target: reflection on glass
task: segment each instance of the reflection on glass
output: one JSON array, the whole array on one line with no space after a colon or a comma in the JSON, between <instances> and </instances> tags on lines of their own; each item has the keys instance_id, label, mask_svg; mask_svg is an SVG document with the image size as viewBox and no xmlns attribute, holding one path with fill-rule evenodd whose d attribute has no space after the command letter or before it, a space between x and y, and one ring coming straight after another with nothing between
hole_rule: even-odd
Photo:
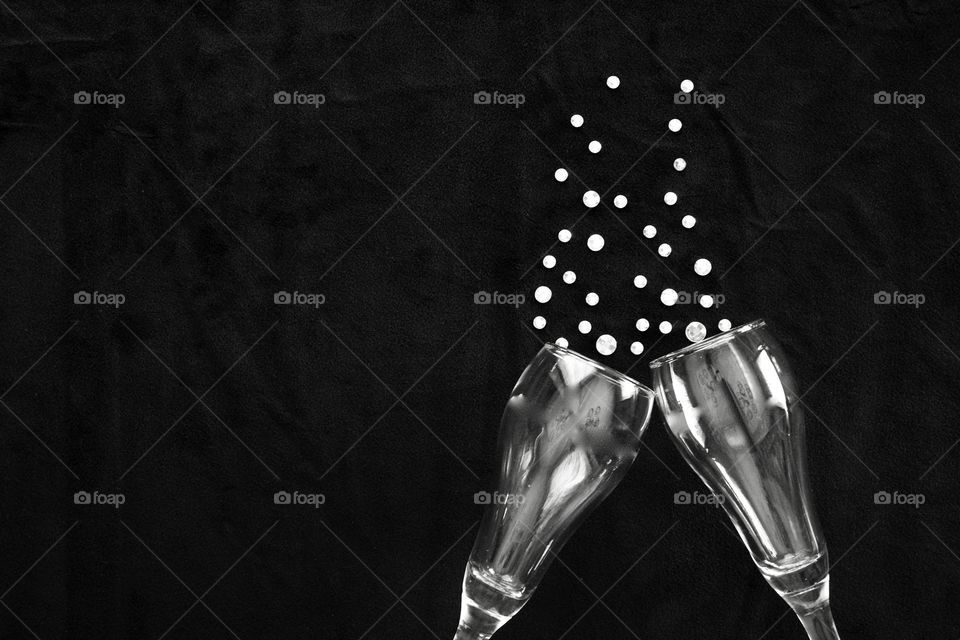
<instances>
[{"instance_id":1,"label":"reflection on glass","mask_svg":"<svg viewBox=\"0 0 960 640\"><path fill-rule=\"evenodd\" d=\"M500 470L497 492L478 494L488 503L464 576L461 615L455 640L486 640L526 603L538 585L553 558L586 514L615 488L636 456L640 437L648 423L653 403L653 392L637 382L572 351L549 343L539 352L520 377L503 414L499 438Z\"/></svg>"}]
</instances>

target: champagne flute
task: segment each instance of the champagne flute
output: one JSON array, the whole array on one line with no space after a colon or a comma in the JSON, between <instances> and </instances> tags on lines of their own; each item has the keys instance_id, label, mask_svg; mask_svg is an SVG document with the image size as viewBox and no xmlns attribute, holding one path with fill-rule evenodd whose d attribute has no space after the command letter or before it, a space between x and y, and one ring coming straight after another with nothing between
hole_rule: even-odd
<instances>
[{"instance_id":1,"label":"champagne flute","mask_svg":"<svg viewBox=\"0 0 960 640\"><path fill-rule=\"evenodd\" d=\"M455 640L487 640L528 602L557 552L591 509L601 502L619 483L636 456L640 438L649 421L655 394L638 382L577 353L553 344L546 344L526 368L512 392L502 418L499 438L500 474L496 493L478 492L477 501L488 503L464 574L460 618Z\"/></svg>"}]
</instances>

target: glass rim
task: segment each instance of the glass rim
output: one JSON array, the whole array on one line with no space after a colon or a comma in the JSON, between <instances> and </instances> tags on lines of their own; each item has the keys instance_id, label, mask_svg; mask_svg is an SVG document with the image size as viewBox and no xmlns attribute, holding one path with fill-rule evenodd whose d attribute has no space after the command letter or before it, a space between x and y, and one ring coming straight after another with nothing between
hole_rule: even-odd
<instances>
[{"instance_id":1,"label":"glass rim","mask_svg":"<svg viewBox=\"0 0 960 640\"><path fill-rule=\"evenodd\" d=\"M728 330L702 341L672 352L651 361L648 367L655 369L701 351L705 351L726 343L738 336L765 327L767 321L761 318Z\"/></svg>"},{"instance_id":2,"label":"glass rim","mask_svg":"<svg viewBox=\"0 0 960 640\"><path fill-rule=\"evenodd\" d=\"M655 397L655 392L649 387L629 376L580 353L552 342L548 342L544 344L544 348L556 355L575 358L592 367L596 372L614 382L619 383L625 382L637 388L645 394L652 398Z\"/></svg>"}]
</instances>

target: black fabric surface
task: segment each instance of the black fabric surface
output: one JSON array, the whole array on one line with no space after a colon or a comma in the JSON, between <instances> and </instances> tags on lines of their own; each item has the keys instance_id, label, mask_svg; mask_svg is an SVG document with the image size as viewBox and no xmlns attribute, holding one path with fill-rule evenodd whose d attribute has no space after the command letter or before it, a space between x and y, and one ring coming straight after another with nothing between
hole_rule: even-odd
<instances>
[{"instance_id":1,"label":"black fabric surface","mask_svg":"<svg viewBox=\"0 0 960 640\"><path fill-rule=\"evenodd\" d=\"M472 494L494 487L497 425L511 387L542 341L562 336L588 356L601 329L620 343L604 362L648 382L648 359L683 346L687 321L769 319L806 391L810 474L831 553L833 609L843 639L951 639L960 636L957 418L960 137L957 120L960 21L951 2L765 2L351 3L0 1L0 284L2 488L0 638L446 638L456 629L462 573L481 513ZM673 448L656 414L632 471L563 549L536 595L497 638L804 638L801 626L761 577L719 509L675 504L676 492L704 490ZM723 293L721 309L660 305L660 289ZM684 77L706 95L723 94L722 107L673 104ZM479 291L526 295L520 307L474 304ZM874 304L879 291L924 294L922 306ZM325 495L322 506L274 504L277 491ZM523 106L475 103L477 91L523 94ZM274 304L279 291L324 295L321 306ZM120 306L73 304L80 291L124 295ZM74 504L81 491L123 495L123 506ZM278 91L324 95L323 105L276 104ZM875 504L880 491L924 496L921 506ZM875 103L878 91L924 95L923 105ZM124 95L123 105L76 104L82 92ZM582 192L612 188L601 206L583 217ZM692 274L692 260L704 255L715 267L705 279ZM603 252L586 251L589 233L605 235ZM548 305L532 301L541 283L555 291ZM657 323L666 318L677 327L658 341ZM653 253L666 239L674 253L662 262ZM653 241L637 237L646 223L661 231ZM623 211L607 205L618 192L630 198ZM551 272L538 265L548 251L560 262ZM567 267L579 274L573 287L558 280ZM684 213L699 220L689 232L677 224ZM563 227L574 229L571 244L555 243ZM582 318L596 327L586 338L575 330ZM673 209L661 202L667 189L680 195ZM633 328L638 316L654 325L645 335ZM638 359L627 348L638 338L647 349ZM650 278L644 291L630 284L638 272ZM597 308L582 303L588 290L601 295ZM682 174L669 166L677 155L689 161ZM552 178L560 165L572 172L564 184ZM615 92L603 84L610 73L623 80ZM530 327L536 314L548 318L544 332ZM673 116L684 121L680 133L666 133ZM573 112L587 118L583 129L569 126ZM594 137L605 145L595 156L585 146Z\"/></svg>"}]
</instances>

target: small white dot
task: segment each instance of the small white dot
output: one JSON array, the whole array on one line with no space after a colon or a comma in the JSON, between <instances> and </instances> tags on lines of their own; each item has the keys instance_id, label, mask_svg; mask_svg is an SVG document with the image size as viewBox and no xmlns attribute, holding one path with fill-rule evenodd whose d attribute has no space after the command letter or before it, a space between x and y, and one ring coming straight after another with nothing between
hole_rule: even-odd
<instances>
[{"instance_id":1,"label":"small white dot","mask_svg":"<svg viewBox=\"0 0 960 640\"><path fill-rule=\"evenodd\" d=\"M571 271L567 271L562 275L563 281L567 284L573 284L576 280L576 276L575 272Z\"/></svg>"},{"instance_id":2,"label":"small white dot","mask_svg":"<svg viewBox=\"0 0 960 640\"><path fill-rule=\"evenodd\" d=\"M666 288L661 293L660 299L662 303L667 306L672 306L676 304L679 298L678 294L675 290L671 288Z\"/></svg>"},{"instance_id":3,"label":"small white dot","mask_svg":"<svg viewBox=\"0 0 960 640\"><path fill-rule=\"evenodd\" d=\"M645 238L651 239L656 236L657 230L655 226L651 225L647 225L643 228L642 232Z\"/></svg>"},{"instance_id":4,"label":"small white dot","mask_svg":"<svg viewBox=\"0 0 960 640\"><path fill-rule=\"evenodd\" d=\"M672 330L672 324L668 321L662 321L659 325L659 331L663 334L669 334Z\"/></svg>"},{"instance_id":5,"label":"small white dot","mask_svg":"<svg viewBox=\"0 0 960 640\"><path fill-rule=\"evenodd\" d=\"M643 289L642 288L646 287L648 281L646 277L642 275L637 275L634 279L634 287Z\"/></svg>"},{"instance_id":6,"label":"small white dot","mask_svg":"<svg viewBox=\"0 0 960 640\"><path fill-rule=\"evenodd\" d=\"M602 145L598 140L594 140L589 143L588 148L590 152L595 154L600 152L602 148Z\"/></svg>"},{"instance_id":7,"label":"small white dot","mask_svg":"<svg viewBox=\"0 0 960 640\"><path fill-rule=\"evenodd\" d=\"M612 89L617 89L620 85L620 79L616 76L609 76L606 81L607 86Z\"/></svg>"},{"instance_id":8,"label":"small white dot","mask_svg":"<svg viewBox=\"0 0 960 640\"><path fill-rule=\"evenodd\" d=\"M708 294L704 294L700 296L699 303L701 307L705 308L709 308L713 305L714 301L713 296Z\"/></svg>"},{"instance_id":9,"label":"small white dot","mask_svg":"<svg viewBox=\"0 0 960 640\"><path fill-rule=\"evenodd\" d=\"M628 201L626 197L622 195L617 195L614 199L614 205L618 208L622 209L626 206Z\"/></svg>"},{"instance_id":10,"label":"small white dot","mask_svg":"<svg viewBox=\"0 0 960 640\"><path fill-rule=\"evenodd\" d=\"M548 269L552 269L556 264L556 259L553 255L548 255L543 258L542 263L544 267Z\"/></svg>"},{"instance_id":11,"label":"small white dot","mask_svg":"<svg viewBox=\"0 0 960 640\"><path fill-rule=\"evenodd\" d=\"M637 319L636 325L635 325L638 331L644 332L648 330L650 324L648 320L644 318Z\"/></svg>"},{"instance_id":12,"label":"small white dot","mask_svg":"<svg viewBox=\"0 0 960 640\"><path fill-rule=\"evenodd\" d=\"M718 329L721 331L729 331L732 325L729 319L721 319L718 324Z\"/></svg>"},{"instance_id":13,"label":"small white dot","mask_svg":"<svg viewBox=\"0 0 960 640\"><path fill-rule=\"evenodd\" d=\"M558 240L563 243L569 242L573 234L567 229L562 229L558 234Z\"/></svg>"},{"instance_id":14,"label":"small white dot","mask_svg":"<svg viewBox=\"0 0 960 640\"><path fill-rule=\"evenodd\" d=\"M541 303L545 303L549 301L552 297L552 292L550 288L546 286L541 285L536 289L534 294L537 301Z\"/></svg>"},{"instance_id":15,"label":"small white dot","mask_svg":"<svg viewBox=\"0 0 960 640\"><path fill-rule=\"evenodd\" d=\"M687 164L684 158L678 158L674 160L673 167L678 171L683 171L686 167Z\"/></svg>"},{"instance_id":16,"label":"small white dot","mask_svg":"<svg viewBox=\"0 0 960 640\"><path fill-rule=\"evenodd\" d=\"M616 341L610 334L603 334L596 340L596 348L599 353L603 355L610 355L615 352L617 345Z\"/></svg>"},{"instance_id":17,"label":"small white dot","mask_svg":"<svg viewBox=\"0 0 960 640\"><path fill-rule=\"evenodd\" d=\"M631 344L630 348L631 352L635 355L639 355L642 353L644 348L642 342L636 341Z\"/></svg>"},{"instance_id":18,"label":"small white dot","mask_svg":"<svg viewBox=\"0 0 960 640\"><path fill-rule=\"evenodd\" d=\"M671 254L672 250L671 245L664 243L658 246L658 254L662 257L667 257Z\"/></svg>"},{"instance_id":19,"label":"small white dot","mask_svg":"<svg viewBox=\"0 0 960 640\"><path fill-rule=\"evenodd\" d=\"M542 316L536 316L533 320L533 326L539 330L545 328L546 324L547 324L546 319Z\"/></svg>"},{"instance_id":20,"label":"small white dot","mask_svg":"<svg viewBox=\"0 0 960 640\"><path fill-rule=\"evenodd\" d=\"M694 88L694 84L690 79L686 79L681 82L680 87L681 91L685 93L690 93Z\"/></svg>"},{"instance_id":21,"label":"small white dot","mask_svg":"<svg viewBox=\"0 0 960 640\"><path fill-rule=\"evenodd\" d=\"M574 114L570 120L572 126L576 128L581 127L584 123L584 118L578 114Z\"/></svg>"},{"instance_id":22,"label":"small white dot","mask_svg":"<svg viewBox=\"0 0 960 640\"><path fill-rule=\"evenodd\" d=\"M578 323L578 329L581 334L588 334L592 329L592 324L588 321L584 320Z\"/></svg>"},{"instance_id":23,"label":"small white dot","mask_svg":"<svg viewBox=\"0 0 960 640\"><path fill-rule=\"evenodd\" d=\"M677 200L677 194L671 191L664 194L663 201L669 206L676 204Z\"/></svg>"},{"instance_id":24,"label":"small white dot","mask_svg":"<svg viewBox=\"0 0 960 640\"><path fill-rule=\"evenodd\" d=\"M680 120L676 118L669 120L668 127L671 132L678 132L682 128L682 124Z\"/></svg>"},{"instance_id":25,"label":"small white dot","mask_svg":"<svg viewBox=\"0 0 960 640\"><path fill-rule=\"evenodd\" d=\"M685 335L690 342L696 343L702 341L706 335L706 328L702 323L694 321L688 324L685 331Z\"/></svg>"},{"instance_id":26,"label":"small white dot","mask_svg":"<svg viewBox=\"0 0 960 640\"><path fill-rule=\"evenodd\" d=\"M596 191L590 190L585 192L582 199L585 206L589 208L593 208L597 206L600 201L600 196Z\"/></svg>"},{"instance_id":27,"label":"small white dot","mask_svg":"<svg viewBox=\"0 0 960 640\"><path fill-rule=\"evenodd\" d=\"M562 168L556 170L554 175L556 180L559 182L563 182L567 180L568 176L568 171Z\"/></svg>"},{"instance_id":28,"label":"small white dot","mask_svg":"<svg viewBox=\"0 0 960 640\"><path fill-rule=\"evenodd\" d=\"M568 341L564 338L560 337L555 340L555 344L560 347L565 348L567 348L569 345Z\"/></svg>"},{"instance_id":29,"label":"small white dot","mask_svg":"<svg viewBox=\"0 0 960 640\"><path fill-rule=\"evenodd\" d=\"M691 215L686 215L682 218L681 223L683 227L689 229L694 227L696 223L696 218Z\"/></svg>"},{"instance_id":30,"label":"small white dot","mask_svg":"<svg viewBox=\"0 0 960 640\"><path fill-rule=\"evenodd\" d=\"M708 275L712 269L712 265L710 261L704 258L700 258L695 261L694 266L694 270L697 275L704 276Z\"/></svg>"},{"instance_id":31,"label":"small white dot","mask_svg":"<svg viewBox=\"0 0 960 640\"><path fill-rule=\"evenodd\" d=\"M604 239L601 235L597 234L593 234L588 237L587 244L588 248L592 251L596 252L601 250L605 243Z\"/></svg>"},{"instance_id":32,"label":"small white dot","mask_svg":"<svg viewBox=\"0 0 960 640\"><path fill-rule=\"evenodd\" d=\"M586 304L590 306L596 306L599 301L599 296L594 292L590 292L586 295L585 300Z\"/></svg>"}]
</instances>

